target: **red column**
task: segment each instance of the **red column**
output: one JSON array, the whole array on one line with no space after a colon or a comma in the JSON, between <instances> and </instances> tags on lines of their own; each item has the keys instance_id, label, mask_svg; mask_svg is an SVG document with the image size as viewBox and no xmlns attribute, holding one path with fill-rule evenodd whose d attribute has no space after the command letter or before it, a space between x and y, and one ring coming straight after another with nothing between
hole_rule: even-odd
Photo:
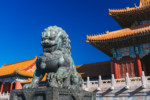
<instances>
[{"instance_id":1,"label":"red column","mask_svg":"<svg viewBox=\"0 0 150 100\"><path fill-rule=\"evenodd\" d=\"M22 89L22 86L20 81L16 81L15 89Z\"/></svg>"},{"instance_id":2,"label":"red column","mask_svg":"<svg viewBox=\"0 0 150 100\"><path fill-rule=\"evenodd\" d=\"M3 93L3 89L4 85L2 82L1 87L1 95Z\"/></svg>"},{"instance_id":3,"label":"red column","mask_svg":"<svg viewBox=\"0 0 150 100\"><path fill-rule=\"evenodd\" d=\"M143 76L142 75L142 66L141 61L139 55L136 55L137 64L138 68L139 77Z\"/></svg>"},{"instance_id":4,"label":"red column","mask_svg":"<svg viewBox=\"0 0 150 100\"><path fill-rule=\"evenodd\" d=\"M10 93L13 87L13 82L11 82L10 89Z\"/></svg>"},{"instance_id":5,"label":"red column","mask_svg":"<svg viewBox=\"0 0 150 100\"><path fill-rule=\"evenodd\" d=\"M115 78L118 79L119 78L119 74L117 61L115 57L114 59L114 66Z\"/></svg>"}]
</instances>

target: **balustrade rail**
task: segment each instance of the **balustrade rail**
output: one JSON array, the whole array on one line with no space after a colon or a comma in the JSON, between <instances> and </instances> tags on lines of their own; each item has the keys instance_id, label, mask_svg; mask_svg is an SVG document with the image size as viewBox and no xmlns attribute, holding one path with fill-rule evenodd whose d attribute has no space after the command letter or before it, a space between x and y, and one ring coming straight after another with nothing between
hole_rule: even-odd
<instances>
[{"instance_id":1,"label":"balustrade rail","mask_svg":"<svg viewBox=\"0 0 150 100\"><path fill-rule=\"evenodd\" d=\"M144 72L142 72L142 77L138 77L130 78L129 77L128 73L126 73L126 77L121 79L115 79L113 74L112 76L112 79L110 80L101 80L101 76L99 76L99 80L97 81L90 81L89 77L87 77L87 81L85 82L83 82L83 87L82 85L83 89L84 89L88 91L105 91L109 89L114 90L114 89L118 89L118 90L123 88L128 89L132 89L134 90L140 87L150 89L150 76L146 76L145 77Z\"/></svg>"},{"instance_id":2,"label":"balustrade rail","mask_svg":"<svg viewBox=\"0 0 150 100\"><path fill-rule=\"evenodd\" d=\"M9 95L10 97L9 93L2 93L4 94L0 94L0 100L9 100Z\"/></svg>"},{"instance_id":3,"label":"balustrade rail","mask_svg":"<svg viewBox=\"0 0 150 100\"><path fill-rule=\"evenodd\" d=\"M140 87L144 89L150 89L150 76L146 76L145 77L144 72L142 72L142 77L138 77L130 78L129 77L128 73L126 73L126 77L121 79L115 79L113 74L112 77L110 80L102 80L100 75L99 77L99 80L95 81L90 81L90 79L91 78L87 77L87 81L85 82L83 82L82 87L84 89L87 91L97 91L97 92L101 91L101 92L109 90L107 89L114 90L119 90L124 88L126 89L135 90ZM4 94L0 94L0 100L9 100L9 93L2 93Z\"/></svg>"}]
</instances>

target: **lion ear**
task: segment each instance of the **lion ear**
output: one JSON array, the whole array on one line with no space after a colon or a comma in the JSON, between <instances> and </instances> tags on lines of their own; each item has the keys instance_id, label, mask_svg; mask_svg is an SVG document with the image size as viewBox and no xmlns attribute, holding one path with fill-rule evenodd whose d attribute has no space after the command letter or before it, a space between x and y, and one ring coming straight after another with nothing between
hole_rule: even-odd
<instances>
[{"instance_id":1,"label":"lion ear","mask_svg":"<svg viewBox=\"0 0 150 100\"><path fill-rule=\"evenodd\" d=\"M57 35L55 40L58 40L58 37L59 39L62 34L62 32L59 32Z\"/></svg>"},{"instance_id":2,"label":"lion ear","mask_svg":"<svg viewBox=\"0 0 150 100\"><path fill-rule=\"evenodd\" d=\"M62 41L60 38L57 40L57 49L56 47L57 50L61 47Z\"/></svg>"}]
</instances>

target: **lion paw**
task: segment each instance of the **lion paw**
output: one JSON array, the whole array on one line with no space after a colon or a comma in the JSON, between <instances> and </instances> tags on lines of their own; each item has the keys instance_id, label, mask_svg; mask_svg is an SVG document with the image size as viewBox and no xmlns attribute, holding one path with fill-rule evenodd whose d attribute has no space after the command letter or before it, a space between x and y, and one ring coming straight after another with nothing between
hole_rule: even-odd
<instances>
[{"instance_id":1,"label":"lion paw","mask_svg":"<svg viewBox=\"0 0 150 100\"><path fill-rule=\"evenodd\" d=\"M37 88L39 86L37 84L29 83L30 84L25 84L23 87L23 89L33 88Z\"/></svg>"}]
</instances>

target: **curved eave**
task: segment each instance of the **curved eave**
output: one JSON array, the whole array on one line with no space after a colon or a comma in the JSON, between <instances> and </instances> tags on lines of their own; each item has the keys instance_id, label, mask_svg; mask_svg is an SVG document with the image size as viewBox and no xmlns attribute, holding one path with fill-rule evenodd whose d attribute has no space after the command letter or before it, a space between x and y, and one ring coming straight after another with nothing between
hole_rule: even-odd
<instances>
[{"instance_id":1,"label":"curved eave","mask_svg":"<svg viewBox=\"0 0 150 100\"><path fill-rule=\"evenodd\" d=\"M140 13L146 10L150 11L148 10L150 10L150 5L144 5L146 6L141 6L137 7L129 8L128 7L123 9L115 9L113 10L109 9L109 15L114 15L123 14L127 14Z\"/></svg>"},{"instance_id":2,"label":"curved eave","mask_svg":"<svg viewBox=\"0 0 150 100\"><path fill-rule=\"evenodd\" d=\"M33 77L31 76L25 75L15 72L5 75L1 75L0 78L6 78L18 76L22 77L31 78Z\"/></svg>"},{"instance_id":3,"label":"curved eave","mask_svg":"<svg viewBox=\"0 0 150 100\"><path fill-rule=\"evenodd\" d=\"M100 43L104 44L102 43L113 42L127 39L141 36L145 36L150 35L150 32L146 32L148 33L135 34L133 35L121 36L123 37L119 36L121 37L112 38L108 38L100 40L96 39L98 40L94 39L88 40L90 42L87 42L91 44L96 43Z\"/></svg>"},{"instance_id":4,"label":"curved eave","mask_svg":"<svg viewBox=\"0 0 150 100\"><path fill-rule=\"evenodd\" d=\"M88 42L93 46L107 55L111 57L114 56L110 53L110 49L108 48L104 45L102 44L104 43L98 43L98 45L96 45L96 44L92 42Z\"/></svg>"},{"instance_id":5,"label":"curved eave","mask_svg":"<svg viewBox=\"0 0 150 100\"><path fill-rule=\"evenodd\" d=\"M17 75L29 78L30 78L34 77L30 75L26 75L18 73L17 73Z\"/></svg>"},{"instance_id":6,"label":"curved eave","mask_svg":"<svg viewBox=\"0 0 150 100\"><path fill-rule=\"evenodd\" d=\"M99 36L91 36L89 37L88 35L87 39L88 43L89 43L93 46L106 54L111 57L112 57L112 55L110 51L112 51L110 50L114 48L116 49L125 47L132 46L138 44L148 43L150 40L150 27L148 28L149 30L140 30L136 32L133 33L135 34L124 34L128 32L123 31L125 32L121 33L122 36L118 36L118 34L119 33L114 33L117 34L116 38L115 35L113 37L109 36L111 33L111 32L106 35L102 35L104 36L103 38Z\"/></svg>"},{"instance_id":7,"label":"curved eave","mask_svg":"<svg viewBox=\"0 0 150 100\"><path fill-rule=\"evenodd\" d=\"M116 31L110 32L106 34L100 35L91 36L87 36L87 40L86 41L90 42L88 43L95 42L101 42L102 43L108 41L113 41L124 38L128 38L133 37L139 35L145 35L150 34L150 26L146 27L136 29L132 29L128 28Z\"/></svg>"},{"instance_id":8,"label":"curved eave","mask_svg":"<svg viewBox=\"0 0 150 100\"><path fill-rule=\"evenodd\" d=\"M109 15L111 15L116 22L123 28L127 28L132 26L135 22L136 21L144 21L150 19L150 13L149 15L150 11L150 5L146 6L133 8L124 9L120 10L109 10Z\"/></svg>"}]
</instances>

